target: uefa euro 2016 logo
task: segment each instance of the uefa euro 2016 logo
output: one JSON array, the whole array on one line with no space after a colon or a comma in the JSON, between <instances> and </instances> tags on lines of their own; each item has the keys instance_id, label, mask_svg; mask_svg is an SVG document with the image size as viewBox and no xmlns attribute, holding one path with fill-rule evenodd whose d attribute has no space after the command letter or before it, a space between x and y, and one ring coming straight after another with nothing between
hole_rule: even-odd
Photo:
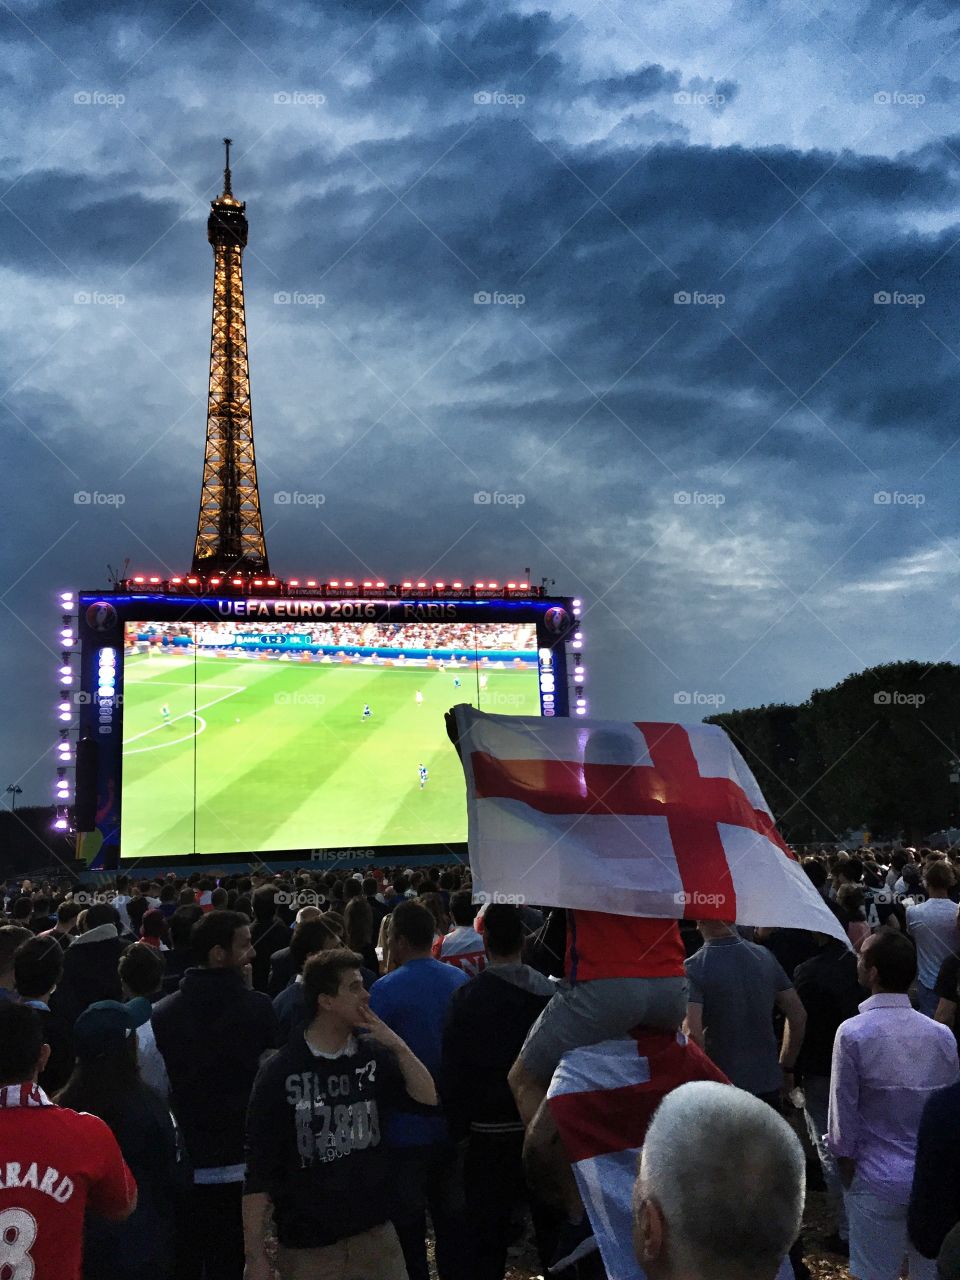
<instances>
[{"instance_id":1,"label":"uefa euro 2016 logo","mask_svg":"<svg viewBox=\"0 0 960 1280\"><path fill-rule=\"evenodd\" d=\"M99 601L88 606L85 616L87 624L92 630L102 633L112 630L117 624L117 614L113 605L105 601Z\"/></svg>"},{"instance_id":2,"label":"uefa euro 2016 logo","mask_svg":"<svg viewBox=\"0 0 960 1280\"><path fill-rule=\"evenodd\" d=\"M569 622L569 618L566 610L561 607L555 606L547 610L544 616L544 622L547 628L553 633L558 635L565 630Z\"/></svg>"}]
</instances>

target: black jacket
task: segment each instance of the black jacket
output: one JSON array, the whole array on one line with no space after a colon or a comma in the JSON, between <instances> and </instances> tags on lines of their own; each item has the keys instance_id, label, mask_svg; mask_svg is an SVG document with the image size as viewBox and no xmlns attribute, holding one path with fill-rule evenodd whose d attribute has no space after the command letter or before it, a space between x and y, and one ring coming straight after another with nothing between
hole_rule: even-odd
<instances>
[{"instance_id":1,"label":"black jacket","mask_svg":"<svg viewBox=\"0 0 960 1280\"><path fill-rule=\"evenodd\" d=\"M443 1038L439 1091L452 1136L456 1141L472 1132L493 1134L523 1130L507 1077L530 1028L556 989L550 980L526 965L487 966L474 980L456 990L451 998Z\"/></svg>"},{"instance_id":2,"label":"black jacket","mask_svg":"<svg viewBox=\"0 0 960 1280\"><path fill-rule=\"evenodd\" d=\"M859 1004L870 995L857 981L857 958L841 940L831 939L815 956L797 966L794 973L795 988L807 1014L806 1031L796 1065L798 1075L830 1077L833 1045L839 1023L857 1014Z\"/></svg>"},{"instance_id":3,"label":"black jacket","mask_svg":"<svg viewBox=\"0 0 960 1280\"><path fill-rule=\"evenodd\" d=\"M250 1093L263 1052L276 1046L278 1032L276 1018L268 996L249 989L238 971L224 969L191 968L186 972L178 991L164 998L154 1007L151 1019L158 1047L164 1059L171 1085L171 1105L182 1131L184 1142L194 1169L242 1165L245 1115Z\"/></svg>"},{"instance_id":4,"label":"black jacket","mask_svg":"<svg viewBox=\"0 0 960 1280\"><path fill-rule=\"evenodd\" d=\"M256 954L252 963L254 988L258 991L266 993L268 988L270 965L272 954L280 948L289 945L291 930L277 915L266 921L254 921L251 930L251 940Z\"/></svg>"},{"instance_id":5,"label":"black jacket","mask_svg":"<svg viewBox=\"0 0 960 1280\"><path fill-rule=\"evenodd\" d=\"M267 990L267 994L274 998L280 994L292 980L295 975L294 961L289 946L285 946L270 955L270 963Z\"/></svg>"},{"instance_id":6,"label":"black jacket","mask_svg":"<svg viewBox=\"0 0 960 1280\"><path fill-rule=\"evenodd\" d=\"M93 1213L86 1216L83 1261L83 1280L168 1280L173 1275L175 1230L178 1199L184 1189L182 1172L178 1165L175 1130L168 1109L159 1096L144 1085L127 1099L125 1113L114 1131L123 1156L137 1182L138 1201L136 1211L122 1223L110 1222Z\"/></svg>"},{"instance_id":7,"label":"black jacket","mask_svg":"<svg viewBox=\"0 0 960 1280\"><path fill-rule=\"evenodd\" d=\"M63 973L50 1002L51 1008L71 1029L77 1018L90 1004L104 1000L123 1000L118 970L119 959L131 944L129 940L118 937L114 929L114 936L107 936L95 941L84 941L85 935L81 935L64 953ZM114 926L100 926L106 931Z\"/></svg>"},{"instance_id":8,"label":"black jacket","mask_svg":"<svg viewBox=\"0 0 960 1280\"><path fill-rule=\"evenodd\" d=\"M916 1163L908 1213L908 1230L910 1241L922 1256L936 1259L947 1233L960 1221L960 1144L956 1141L960 1128L960 1082L934 1092L924 1106L918 1132Z\"/></svg>"},{"instance_id":9,"label":"black jacket","mask_svg":"<svg viewBox=\"0 0 960 1280\"><path fill-rule=\"evenodd\" d=\"M191 947L178 948L174 947L163 953L164 967L164 973L162 983L162 990L164 995L170 994L179 989L179 984L188 968L193 967L196 961Z\"/></svg>"}]
</instances>

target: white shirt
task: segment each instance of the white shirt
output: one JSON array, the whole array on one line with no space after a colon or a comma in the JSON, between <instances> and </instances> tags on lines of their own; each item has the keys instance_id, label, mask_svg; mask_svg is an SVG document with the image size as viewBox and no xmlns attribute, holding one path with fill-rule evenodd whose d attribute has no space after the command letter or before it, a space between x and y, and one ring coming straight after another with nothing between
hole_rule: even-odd
<instances>
[{"instance_id":1,"label":"white shirt","mask_svg":"<svg viewBox=\"0 0 960 1280\"><path fill-rule=\"evenodd\" d=\"M919 981L930 990L934 987L943 961L951 954L960 953L960 932L957 927L958 906L949 899L930 898L923 902L906 908L907 929L914 941L917 951Z\"/></svg>"},{"instance_id":2,"label":"white shirt","mask_svg":"<svg viewBox=\"0 0 960 1280\"><path fill-rule=\"evenodd\" d=\"M137 1029L137 1051L140 1073L144 1083L156 1090L166 1102L169 1098L170 1084L164 1060L157 1046L151 1021L147 1021Z\"/></svg>"}]
</instances>

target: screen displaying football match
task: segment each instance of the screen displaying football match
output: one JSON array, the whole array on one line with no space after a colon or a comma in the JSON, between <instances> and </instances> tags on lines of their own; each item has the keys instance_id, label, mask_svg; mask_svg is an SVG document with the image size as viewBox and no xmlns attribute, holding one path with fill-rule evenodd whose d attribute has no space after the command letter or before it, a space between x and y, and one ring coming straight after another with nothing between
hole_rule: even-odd
<instances>
[{"instance_id":1,"label":"screen displaying football match","mask_svg":"<svg viewBox=\"0 0 960 1280\"><path fill-rule=\"evenodd\" d=\"M121 846L124 858L453 843L466 841L466 805L462 768L445 731L444 712L461 701L498 714L540 715L537 637L534 623L309 622L232 620L186 623L127 621L124 626Z\"/></svg>"}]
</instances>

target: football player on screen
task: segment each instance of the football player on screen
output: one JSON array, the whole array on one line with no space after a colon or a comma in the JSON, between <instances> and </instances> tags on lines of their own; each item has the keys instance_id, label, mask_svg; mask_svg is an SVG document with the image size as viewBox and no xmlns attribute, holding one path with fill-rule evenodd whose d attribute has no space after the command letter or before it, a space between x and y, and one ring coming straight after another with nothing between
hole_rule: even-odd
<instances>
[{"instance_id":1,"label":"football player on screen","mask_svg":"<svg viewBox=\"0 0 960 1280\"><path fill-rule=\"evenodd\" d=\"M420 763L418 766L419 778L419 789L423 791L428 778L428 771L424 764Z\"/></svg>"},{"instance_id":2,"label":"football player on screen","mask_svg":"<svg viewBox=\"0 0 960 1280\"><path fill-rule=\"evenodd\" d=\"M423 701L423 696L422 691L418 689L415 695L415 700L417 705L422 705Z\"/></svg>"},{"instance_id":3,"label":"football player on screen","mask_svg":"<svg viewBox=\"0 0 960 1280\"><path fill-rule=\"evenodd\" d=\"M362 715L362 720L364 721L369 720L372 716L372 712L369 704L364 704Z\"/></svg>"},{"instance_id":4,"label":"football player on screen","mask_svg":"<svg viewBox=\"0 0 960 1280\"><path fill-rule=\"evenodd\" d=\"M161 706L161 713L164 725L169 727L171 723L171 715L169 707L166 703Z\"/></svg>"}]
</instances>

